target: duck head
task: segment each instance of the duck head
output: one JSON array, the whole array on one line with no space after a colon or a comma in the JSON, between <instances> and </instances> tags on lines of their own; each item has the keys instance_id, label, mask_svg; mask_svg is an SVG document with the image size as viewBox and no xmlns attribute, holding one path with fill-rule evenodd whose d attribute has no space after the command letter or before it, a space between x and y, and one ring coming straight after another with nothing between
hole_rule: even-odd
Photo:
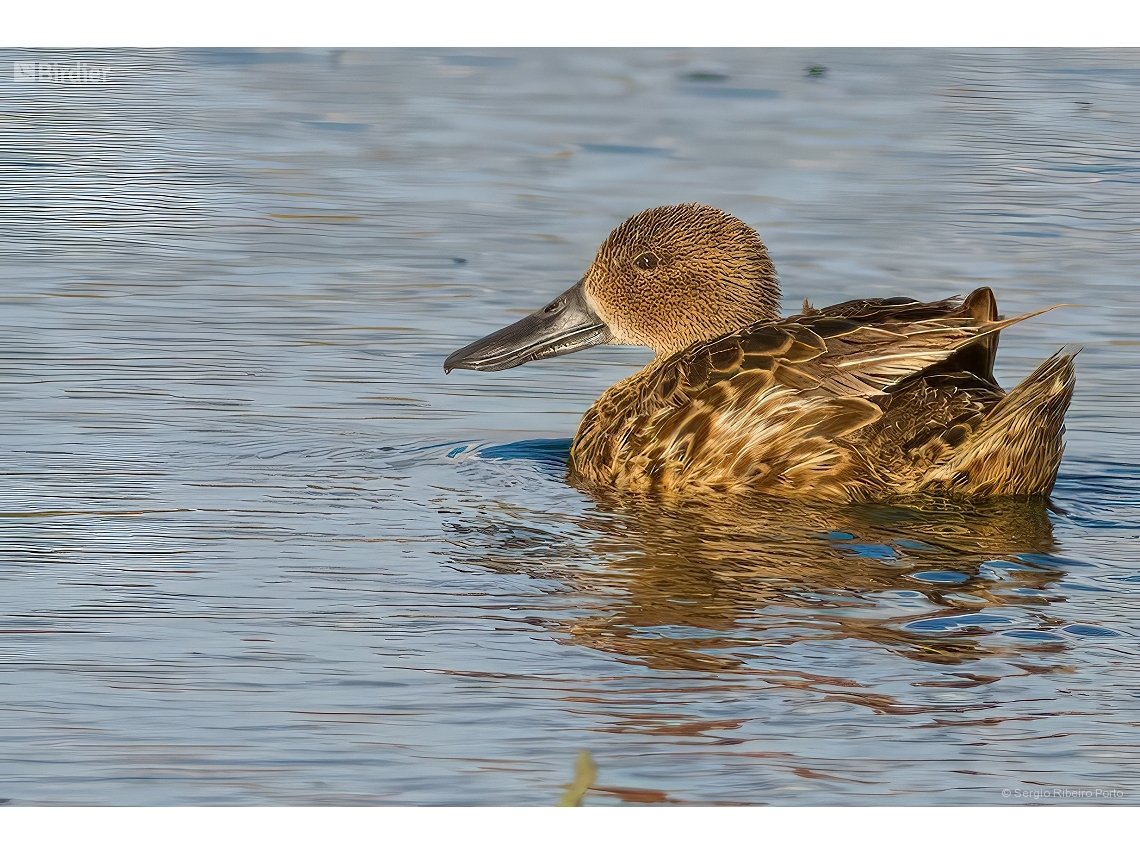
<instances>
[{"instance_id":1,"label":"duck head","mask_svg":"<svg viewBox=\"0 0 1140 855\"><path fill-rule=\"evenodd\" d=\"M756 322L777 319L779 289L774 267L757 232L735 216L699 203L649 208L625 221L604 241L583 278L540 310L451 354L444 363L446 373L455 368L495 371L605 343L646 346L661 356L671 355L694 343L735 331Z\"/></svg>"}]
</instances>

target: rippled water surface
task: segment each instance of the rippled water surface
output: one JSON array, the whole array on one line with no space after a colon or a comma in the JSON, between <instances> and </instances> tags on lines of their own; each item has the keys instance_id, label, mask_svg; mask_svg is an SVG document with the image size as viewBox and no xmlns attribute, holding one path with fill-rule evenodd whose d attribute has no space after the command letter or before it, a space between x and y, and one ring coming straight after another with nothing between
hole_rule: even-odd
<instances>
[{"instance_id":1,"label":"rippled water surface","mask_svg":"<svg viewBox=\"0 0 1140 855\"><path fill-rule=\"evenodd\" d=\"M957 804L1140 802L1140 365L1140 52L664 51L420 51L360 52L4 53L0 60L106 64L107 83L18 82L0 79L0 791L13 804L554 804L571 776L578 750L591 751L599 772L585 803ZM1065 456L1052 503L930 508L658 505L591 498L564 484L566 450L581 413L603 389L646 362L646 351L605 347L492 375L441 372L446 353L542 304L577 280L608 230L644 206L698 200L728 209L760 229L783 280L786 311L863 296L943 297L989 284L1006 314L1072 304L1003 333L996 375L1009 387L1061 345L1082 346Z\"/></svg>"}]
</instances>

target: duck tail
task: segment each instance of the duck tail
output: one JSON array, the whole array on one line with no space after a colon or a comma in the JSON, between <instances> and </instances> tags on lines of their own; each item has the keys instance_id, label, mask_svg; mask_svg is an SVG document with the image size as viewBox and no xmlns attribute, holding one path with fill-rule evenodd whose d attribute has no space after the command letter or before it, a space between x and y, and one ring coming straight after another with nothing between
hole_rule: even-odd
<instances>
[{"instance_id":1,"label":"duck tail","mask_svg":"<svg viewBox=\"0 0 1140 855\"><path fill-rule=\"evenodd\" d=\"M950 460L931 469L923 479L926 486L939 490L982 497L1005 495L1047 495L1053 488L1063 452L1064 417L1070 403L1075 384L1075 357L1079 351L1068 352L1063 348L1047 360L996 404Z\"/></svg>"}]
</instances>

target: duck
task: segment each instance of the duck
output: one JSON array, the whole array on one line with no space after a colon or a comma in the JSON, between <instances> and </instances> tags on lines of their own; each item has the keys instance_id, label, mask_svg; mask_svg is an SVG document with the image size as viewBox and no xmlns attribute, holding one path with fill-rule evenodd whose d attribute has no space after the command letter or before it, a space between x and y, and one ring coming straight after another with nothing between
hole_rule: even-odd
<instances>
[{"instance_id":1,"label":"duck","mask_svg":"<svg viewBox=\"0 0 1140 855\"><path fill-rule=\"evenodd\" d=\"M815 309L806 300L800 313L780 318L780 288L774 265L758 232L732 214L701 203L651 207L613 229L578 282L539 310L448 355L443 369L498 371L603 344L649 347L655 357L641 370L608 388L583 415L569 451L568 479L586 490L648 495L747 494L848 503L877 502L918 495L979 499L1001 496L1048 496L1054 487L1064 447L1064 418L1075 386L1075 353L1060 349L1007 394L993 377L1000 330L1050 309L1002 319L992 289L983 286L966 295L927 302L908 297L866 298Z\"/></svg>"}]
</instances>

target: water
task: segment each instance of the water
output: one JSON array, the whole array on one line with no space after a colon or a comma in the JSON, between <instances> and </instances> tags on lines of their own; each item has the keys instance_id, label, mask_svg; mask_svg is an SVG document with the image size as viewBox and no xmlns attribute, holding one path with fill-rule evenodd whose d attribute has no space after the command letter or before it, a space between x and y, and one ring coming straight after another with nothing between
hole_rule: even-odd
<instances>
[{"instance_id":1,"label":"water","mask_svg":"<svg viewBox=\"0 0 1140 855\"><path fill-rule=\"evenodd\" d=\"M586 803L902 804L1140 802L1138 639L1140 632L1140 291L1140 52L664 51L414 51L5 53L0 59L110 65L107 84L0 82L0 734L0 798L15 804L555 804L585 749L600 770ZM931 299L991 285L1005 314L1074 303L1003 333L996 374L1008 388L1061 345L1083 346L1065 456L1052 504L1012 502L987 508L668 507L590 498L563 483L566 449L581 414L602 390L646 361L645 351L604 347L494 375L441 372L446 353L538 306L576 281L609 229L642 207L696 200L726 208L761 230L785 285L785 308L901 293Z\"/></svg>"}]
</instances>

